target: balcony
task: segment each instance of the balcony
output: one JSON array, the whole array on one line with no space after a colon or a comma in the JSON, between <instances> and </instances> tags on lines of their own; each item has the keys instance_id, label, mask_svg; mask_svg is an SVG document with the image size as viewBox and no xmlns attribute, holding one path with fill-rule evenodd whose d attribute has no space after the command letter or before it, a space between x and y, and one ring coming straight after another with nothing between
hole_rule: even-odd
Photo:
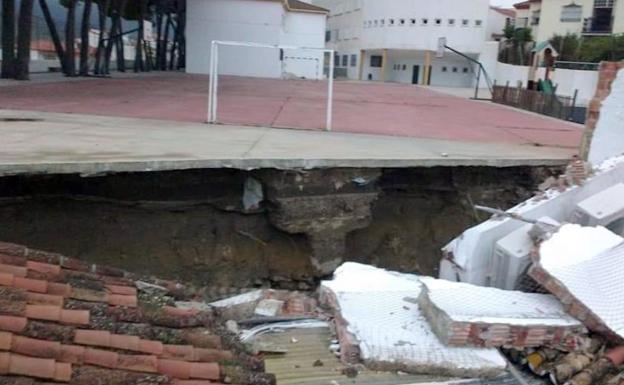
<instances>
[{"instance_id":1,"label":"balcony","mask_svg":"<svg viewBox=\"0 0 624 385\"><path fill-rule=\"evenodd\" d=\"M594 8L613 8L615 4L615 0L594 0Z\"/></svg>"},{"instance_id":2,"label":"balcony","mask_svg":"<svg viewBox=\"0 0 624 385\"><path fill-rule=\"evenodd\" d=\"M613 22L611 17L606 18L602 17L598 18L594 17L595 18L588 18L584 19L582 31L583 35L595 36L608 35L612 34L613 28Z\"/></svg>"}]
</instances>

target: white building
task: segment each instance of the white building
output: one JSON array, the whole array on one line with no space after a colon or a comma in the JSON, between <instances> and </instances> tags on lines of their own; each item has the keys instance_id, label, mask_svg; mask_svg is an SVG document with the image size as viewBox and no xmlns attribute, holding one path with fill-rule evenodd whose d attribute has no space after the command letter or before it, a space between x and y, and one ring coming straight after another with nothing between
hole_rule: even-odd
<instances>
[{"instance_id":1,"label":"white building","mask_svg":"<svg viewBox=\"0 0 624 385\"><path fill-rule=\"evenodd\" d=\"M510 9L491 6L488 15L487 31L487 35L488 39L493 40L500 41L503 37L503 32L506 27L514 24L515 20L515 15L516 13L514 9Z\"/></svg>"},{"instance_id":2,"label":"white building","mask_svg":"<svg viewBox=\"0 0 624 385\"><path fill-rule=\"evenodd\" d=\"M190 73L209 74L211 42L215 40L250 42L273 45L284 45L301 47L324 48L324 40L328 10L297 0L187 0L186 59L186 71ZM323 77L324 55L319 51L295 50L281 50L273 48L225 47L219 47L219 73L240 76L265 77L277 78L290 77L319 79Z\"/></svg>"},{"instance_id":3,"label":"white building","mask_svg":"<svg viewBox=\"0 0 624 385\"><path fill-rule=\"evenodd\" d=\"M487 25L490 9L488 0L439 0L433 1L411 0L314 0L315 4L330 10L326 39L328 47L337 51L337 74L354 79L464 87L474 85L476 66L465 58L447 51L443 58L435 58L439 37L445 37L449 46L476 60L486 51L494 51L487 54L489 62L496 54L496 46L488 47Z\"/></svg>"}]
</instances>

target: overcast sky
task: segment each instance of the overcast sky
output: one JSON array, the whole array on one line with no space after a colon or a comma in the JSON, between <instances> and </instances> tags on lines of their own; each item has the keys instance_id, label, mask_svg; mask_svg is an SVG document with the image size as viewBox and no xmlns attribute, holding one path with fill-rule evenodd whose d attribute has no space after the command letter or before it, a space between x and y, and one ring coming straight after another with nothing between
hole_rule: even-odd
<instances>
[{"instance_id":1,"label":"overcast sky","mask_svg":"<svg viewBox=\"0 0 624 385\"><path fill-rule=\"evenodd\" d=\"M516 4L522 0L490 0L491 4L495 6L507 7L511 8L515 2Z\"/></svg>"}]
</instances>

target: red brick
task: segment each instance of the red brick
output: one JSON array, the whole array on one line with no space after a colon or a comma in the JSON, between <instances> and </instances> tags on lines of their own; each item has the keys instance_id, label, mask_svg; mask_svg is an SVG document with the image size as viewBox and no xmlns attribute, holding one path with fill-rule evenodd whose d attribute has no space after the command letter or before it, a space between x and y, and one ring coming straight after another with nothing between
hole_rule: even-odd
<instances>
[{"instance_id":1,"label":"red brick","mask_svg":"<svg viewBox=\"0 0 624 385\"><path fill-rule=\"evenodd\" d=\"M56 295L38 293L26 292L26 299L29 304L49 305L53 305L62 307L64 303L64 299L62 296Z\"/></svg>"},{"instance_id":2,"label":"red brick","mask_svg":"<svg viewBox=\"0 0 624 385\"><path fill-rule=\"evenodd\" d=\"M99 330L88 330L76 329L74 337L74 343L82 345L104 347L111 347L111 333L107 331Z\"/></svg>"},{"instance_id":3,"label":"red brick","mask_svg":"<svg viewBox=\"0 0 624 385\"><path fill-rule=\"evenodd\" d=\"M9 332L0 332L0 350L3 351L7 351L11 350L13 337L13 334Z\"/></svg>"},{"instance_id":4,"label":"red brick","mask_svg":"<svg viewBox=\"0 0 624 385\"><path fill-rule=\"evenodd\" d=\"M8 316L0 316L0 330L18 333L22 332L26 327L28 321L26 317Z\"/></svg>"},{"instance_id":5,"label":"red brick","mask_svg":"<svg viewBox=\"0 0 624 385\"><path fill-rule=\"evenodd\" d=\"M162 355L164 351L164 347L162 343L160 341L156 341L146 340L141 339L139 342L139 347L138 351L145 353L154 354L152 355L160 356Z\"/></svg>"},{"instance_id":6,"label":"red brick","mask_svg":"<svg viewBox=\"0 0 624 385\"><path fill-rule=\"evenodd\" d=\"M0 272L14 275L16 277L26 277L27 273L27 268L25 267L10 265L4 264L0 264Z\"/></svg>"},{"instance_id":7,"label":"red brick","mask_svg":"<svg viewBox=\"0 0 624 385\"><path fill-rule=\"evenodd\" d=\"M87 348L85 351L83 358L85 364L89 364L106 368L115 369L117 365L119 354L114 352L99 349Z\"/></svg>"},{"instance_id":8,"label":"red brick","mask_svg":"<svg viewBox=\"0 0 624 385\"><path fill-rule=\"evenodd\" d=\"M140 338L135 336L124 335L114 334L110 334L110 347L116 349L132 351L140 351L139 346L140 342Z\"/></svg>"},{"instance_id":9,"label":"red brick","mask_svg":"<svg viewBox=\"0 0 624 385\"><path fill-rule=\"evenodd\" d=\"M62 308L58 306L50 305L26 305L26 317L32 319L51 321L59 321Z\"/></svg>"},{"instance_id":10,"label":"red brick","mask_svg":"<svg viewBox=\"0 0 624 385\"><path fill-rule=\"evenodd\" d=\"M190 377L192 378L212 380L220 380L220 368L218 364L214 363L192 363L191 366Z\"/></svg>"},{"instance_id":11,"label":"red brick","mask_svg":"<svg viewBox=\"0 0 624 385\"><path fill-rule=\"evenodd\" d=\"M87 310L62 310L60 315L59 322L64 324L71 325L88 325L90 322L90 312Z\"/></svg>"},{"instance_id":12,"label":"red brick","mask_svg":"<svg viewBox=\"0 0 624 385\"><path fill-rule=\"evenodd\" d=\"M116 285L105 285L105 287L111 292L109 293L128 296L136 296L137 294L137 290L135 287Z\"/></svg>"},{"instance_id":13,"label":"red brick","mask_svg":"<svg viewBox=\"0 0 624 385\"><path fill-rule=\"evenodd\" d=\"M58 361L74 364L82 364L84 359L84 355L87 348L81 346L75 345L61 345L60 352L58 359Z\"/></svg>"},{"instance_id":14,"label":"red brick","mask_svg":"<svg viewBox=\"0 0 624 385\"><path fill-rule=\"evenodd\" d=\"M39 293L47 293L48 289L48 282L44 280L25 278L15 276L14 278L13 287L20 288L29 291Z\"/></svg>"},{"instance_id":15,"label":"red brick","mask_svg":"<svg viewBox=\"0 0 624 385\"><path fill-rule=\"evenodd\" d=\"M187 379L191 378L191 363L187 362L174 360L164 359L158 359L157 368L158 366L158 372L162 374L167 375L173 378L183 379Z\"/></svg>"},{"instance_id":16,"label":"red brick","mask_svg":"<svg viewBox=\"0 0 624 385\"><path fill-rule=\"evenodd\" d=\"M126 355L120 354L117 365L117 369L132 371L152 373L158 373L158 360L156 356L150 355Z\"/></svg>"}]
</instances>

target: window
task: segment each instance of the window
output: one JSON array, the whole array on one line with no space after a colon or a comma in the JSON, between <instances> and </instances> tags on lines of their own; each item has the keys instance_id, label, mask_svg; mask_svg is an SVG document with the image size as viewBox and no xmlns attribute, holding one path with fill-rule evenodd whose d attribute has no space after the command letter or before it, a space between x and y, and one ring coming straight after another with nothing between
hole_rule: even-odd
<instances>
[{"instance_id":1,"label":"window","mask_svg":"<svg viewBox=\"0 0 624 385\"><path fill-rule=\"evenodd\" d=\"M464 67L463 69L463 73L468 73L469 72L469 68L468 67Z\"/></svg>"},{"instance_id":2,"label":"window","mask_svg":"<svg viewBox=\"0 0 624 385\"><path fill-rule=\"evenodd\" d=\"M389 19L389 25L392 26L395 24L395 20L393 19Z\"/></svg>"},{"instance_id":3,"label":"window","mask_svg":"<svg viewBox=\"0 0 624 385\"><path fill-rule=\"evenodd\" d=\"M348 55L343 55L342 58L342 66L344 67L348 67L348 57L349 59Z\"/></svg>"},{"instance_id":4,"label":"window","mask_svg":"<svg viewBox=\"0 0 624 385\"><path fill-rule=\"evenodd\" d=\"M340 58L339 54L335 53L334 58L334 65L335 67L339 67L340 65Z\"/></svg>"},{"instance_id":5,"label":"window","mask_svg":"<svg viewBox=\"0 0 624 385\"><path fill-rule=\"evenodd\" d=\"M469 24L469 20L467 19L462 19L462 26L467 27Z\"/></svg>"},{"instance_id":6,"label":"window","mask_svg":"<svg viewBox=\"0 0 624 385\"><path fill-rule=\"evenodd\" d=\"M447 72L447 67L445 66L442 67L442 72Z\"/></svg>"},{"instance_id":7,"label":"window","mask_svg":"<svg viewBox=\"0 0 624 385\"><path fill-rule=\"evenodd\" d=\"M377 27L379 22L377 21L379 20L374 20L374 26Z\"/></svg>"},{"instance_id":8,"label":"window","mask_svg":"<svg viewBox=\"0 0 624 385\"><path fill-rule=\"evenodd\" d=\"M380 22L380 26L384 26L385 22L385 19L381 19Z\"/></svg>"},{"instance_id":9,"label":"window","mask_svg":"<svg viewBox=\"0 0 624 385\"><path fill-rule=\"evenodd\" d=\"M402 66L402 70L405 71L406 71L407 67L405 64L403 65Z\"/></svg>"},{"instance_id":10,"label":"window","mask_svg":"<svg viewBox=\"0 0 624 385\"><path fill-rule=\"evenodd\" d=\"M531 25L539 25L541 14L541 10L537 10L532 12L531 21Z\"/></svg>"},{"instance_id":11,"label":"window","mask_svg":"<svg viewBox=\"0 0 624 385\"><path fill-rule=\"evenodd\" d=\"M582 20L582 6L572 3L562 7L562 9L560 21L565 22L578 22Z\"/></svg>"},{"instance_id":12,"label":"window","mask_svg":"<svg viewBox=\"0 0 624 385\"><path fill-rule=\"evenodd\" d=\"M357 56L356 54L352 54L350 58L350 66L352 67L356 67L357 63Z\"/></svg>"},{"instance_id":13,"label":"window","mask_svg":"<svg viewBox=\"0 0 624 385\"><path fill-rule=\"evenodd\" d=\"M440 26L442 23L442 19L436 18L435 20L435 24L436 26Z\"/></svg>"},{"instance_id":14,"label":"window","mask_svg":"<svg viewBox=\"0 0 624 385\"><path fill-rule=\"evenodd\" d=\"M448 25L450 26L454 26L455 24L455 19L448 19Z\"/></svg>"},{"instance_id":15,"label":"window","mask_svg":"<svg viewBox=\"0 0 624 385\"><path fill-rule=\"evenodd\" d=\"M458 68L457 67L453 67L452 70L453 73L457 73L458 72Z\"/></svg>"},{"instance_id":16,"label":"window","mask_svg":"<svg viewBox=\"0 0 624 385\"><path fill-rule=\"evenodd\" d=\"M331 32L329 29L327 32L326 30L325 38L325 42L330 42L331 40Z\"/></svg>"},{"instance_id":17,"label":"window","mask_svg":"<svg viewBox=\"0 0 624 385\"><path fill-rule=\"evenodd\" d=\"M412 25L416 25L416 20L417 19L413 18L411 19L410 20L410 24Z\"/></svg>"},{"instance_id":18,"label":"window","mask_svg":"<svg viewBox=\"0 0 624 385\"><path fill-rule=\"evenodd\" d=\"M481 27L482 25L482 20L475 20L475 26L477 27Z\"/></svg>"},{"instance_id":19,"label":"window","mask_svg":"<svg viewBox=\"0 0 624 385\"><path fill-rule=\"evenodd\" d=\"M372 55L370 59L370 66L374 68L381 68L383 63L383 57L378 55Z\"/></svg>"},{"instance_id":20,"label":"window","mask_svg":"<svg viewBox=\"0 0 624 385\"><path fill-rule=\"evenodd\" d=\"M400 18L399 23L401 26L405 25L405 19L401 19Z\"/></svg>"},{"instance_id":21,"label":"window","mask_svg":"<svg viewBox=\"0 0 624 385\"><path fill-rule=\"evenodd\" d=\"M422 20L421 18L421 23L422 25L426 25L428 24L428 20L427 18L423 18Z\"/></svg>"}]
</instances>

